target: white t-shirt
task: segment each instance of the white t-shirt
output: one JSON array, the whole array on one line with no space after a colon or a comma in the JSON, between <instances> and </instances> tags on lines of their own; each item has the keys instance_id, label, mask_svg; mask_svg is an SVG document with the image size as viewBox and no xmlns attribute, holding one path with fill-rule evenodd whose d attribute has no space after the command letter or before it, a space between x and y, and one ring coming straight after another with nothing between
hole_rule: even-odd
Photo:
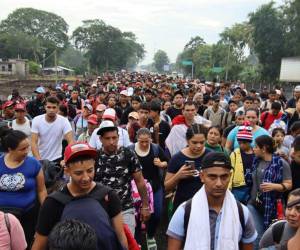
<instances>
[{"instance_id":1,"label":"white t-shirt","mask_svg":"<svg viewBox=\"0 0 300 250\"><path fill-rule=\"evenodd\" d=\"M68 120L61 115L57 115L56 119L53 123L48 123L45 118L45 114L37 116L33 119L31 132L37 134L39 139L38 142L38 149L42 160L47 159L51 161L55 160L62 157L62 141L64 137L68 132L72 131L72 128Z\"/></svg>"},{"instance_id":2,"label":"white t-shirt","mask_svg":"<svg viewBox=\"0 0 300 250\"><path fill-rule=\"evenodd\" d=\"M131 143L130 141L128 132L125 129L118 127L118 131L119 137L118 145L121 146L127 147L132 144ZM100 140L99 135L97 135L99 128L98 128L94 130L89 141L89 145L94 148L98 150L101 149L102 145L101 141Z\"/></svg>"},{"instance_id":3,"label":"white t-shirt","mask_svg":"<svg viewBox=\"0 0 300 250\"><path fill-rule=\"evenodd\" d=\"M16 119L11 122L11 126L13 130L18 130L24 132L28 137L30 145L31 145L31 125L30 121L26 116L25 119L25 123L20 125L21 124L17 124ZM28 154L29 156L33 156L32 155L31 148Z\"/></svg>"},{"instance_id":4,"label":"white t-shirt","mask_svg":"<svg viewBox=\"0 0 300 250\"><path fill-rule=\"evenodd\" d=\"M25 118L25 123L20 125L21 124L17 124L16 119L12 121L11 126L13 130L18 130L24 132L30 139L31 133L31 128L29 119L26 116Z\"/></svg>"}]
</instances>

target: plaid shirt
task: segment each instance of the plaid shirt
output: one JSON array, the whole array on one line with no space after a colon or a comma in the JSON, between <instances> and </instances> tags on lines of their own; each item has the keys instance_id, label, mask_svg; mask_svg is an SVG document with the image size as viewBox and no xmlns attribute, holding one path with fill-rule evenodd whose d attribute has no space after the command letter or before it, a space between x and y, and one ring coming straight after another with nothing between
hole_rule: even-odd
<instances>
[{"instance_id":1,"label":"plaid shirt","mask_svg":"<svg viewBox=\"0 0 300 250\"><path fill-rule=\"evenodd\" d=\"M264 226L266 230L272 222L272 220L276 218L277 214L276 199L282 196L281 195L280 193L275 191L270 191L272 192L263 192L259 198L263 201L264 211ZM281 157L274 155L273 154L272 159L270 165L266 168L263 174L263 177L262 182L273 183L282 183L283 179L283 163ZM257 168L259 164L259 159L255 157L253 164L253 172L257 171Z\"/></svg>"}]
</instances>

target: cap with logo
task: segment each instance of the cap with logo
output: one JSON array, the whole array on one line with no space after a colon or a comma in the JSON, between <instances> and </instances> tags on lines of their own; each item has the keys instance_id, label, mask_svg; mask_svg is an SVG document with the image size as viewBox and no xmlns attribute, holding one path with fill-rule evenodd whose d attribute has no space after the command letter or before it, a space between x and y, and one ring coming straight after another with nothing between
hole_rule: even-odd
<instances>
[{"instance_id":1,"label":"cap with logo","mask_svg":"<svg viewBox=\"0 0 300 250\"><path fill-rule=\"evenodd\" d=\"M226 168L231 170L232 168L230 158L227 156L222 152L211 152L207 154L206 154L202 160L201 167L201 169L205 169L215 167L219 167Z\"/></svg>"},{"instance_id":2,"label":"cap with logo","mask_svg":"<svg viewBox=\"0 0 300 250\"><path fill-rule=\"evenodd\" d=\"M76 157L81 156L90 156L93 158L95 158L97 154L97 151L89 146L87 143L77 142L76 143L70 144L66 147L64 154L64 160L66 164Z\"/></svg>"},{"instance_id":3,"label":"cap with logo","mask_svg":"<svg viewBox=\"0 0 300 250\"><path fill-rule=\"evenodd\" d=\"M237 139L239 141L245 141L252 142L253 138L252 131L252 127L251 127L249 122L245 122L243 125L238 128Z\"/></svg>"},{"instance_id":4,"label":"cap with logo","mask_svg":"<svg viewBox=\"0 0 300 250\"><path fill-rule=\"evenodd\" d=\"M46 92L44 88L45 87L37 87L34 92L40 94L45 94Z\"/></svg>"}]
</instances>

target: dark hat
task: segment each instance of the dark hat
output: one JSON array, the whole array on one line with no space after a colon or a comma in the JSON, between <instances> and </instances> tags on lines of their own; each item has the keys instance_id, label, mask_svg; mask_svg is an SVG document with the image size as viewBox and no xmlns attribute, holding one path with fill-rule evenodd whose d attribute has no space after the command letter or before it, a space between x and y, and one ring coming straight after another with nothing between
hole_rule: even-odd
<instances>
[{"instance_id":1,"label":"dark hat","mask_svg":"<svg viewBox=\"0 0 300 250\"><path fill-rule=\"evenodd\" d=\"M206 154L202 160L201 169L204 169L214 167L221 167L226 168L231 170L232 168L230 158L223 153L221 152L211 152L207 154Z\"/></svg>"},{"instance_id":2,"label":"dark hat","mask_svg":"<svg viewBox=\"0 0 300 250\"><path fill-rule=\"evenodd\" d=\"M218 95L213 95L212 98L213 101L220 101L220 96Z\"/></svg>"},{"instance_id":3,"label":"dark hat","mask_svg":"<svg viewBox=\"0 0 300 250\"><path fill-rule=\"evenodd\" d=\"M233 103L237 104L237 102L231 99L232 100L229 100L228 104L229 106L232 102Z\"/></svg>"}]
</instances>

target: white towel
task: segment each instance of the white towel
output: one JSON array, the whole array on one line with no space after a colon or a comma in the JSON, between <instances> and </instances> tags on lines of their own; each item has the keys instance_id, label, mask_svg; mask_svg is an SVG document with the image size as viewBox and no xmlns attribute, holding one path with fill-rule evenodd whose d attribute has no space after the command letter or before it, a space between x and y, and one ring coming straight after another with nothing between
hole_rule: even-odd
<instances>
[{"instance_id":1,"label":"white towel","mask_svg":"<svg viewBox=\"0 0 300 250\"><path fill-rule=\"evenodd\" d=\"M192 202L190 218L188 226L185 245L184 250L210 250L211 248L210 224L209 219L209 211L207 197L204 184L203 186L194 196ZM221 211L221 219L220 223L219 232L215 232L218 236L218 240L214 250L239 250L239 237L240 223L238 209L236 201L234 197L231 192L227 190Z\"/></svg>"}]
</instances>

